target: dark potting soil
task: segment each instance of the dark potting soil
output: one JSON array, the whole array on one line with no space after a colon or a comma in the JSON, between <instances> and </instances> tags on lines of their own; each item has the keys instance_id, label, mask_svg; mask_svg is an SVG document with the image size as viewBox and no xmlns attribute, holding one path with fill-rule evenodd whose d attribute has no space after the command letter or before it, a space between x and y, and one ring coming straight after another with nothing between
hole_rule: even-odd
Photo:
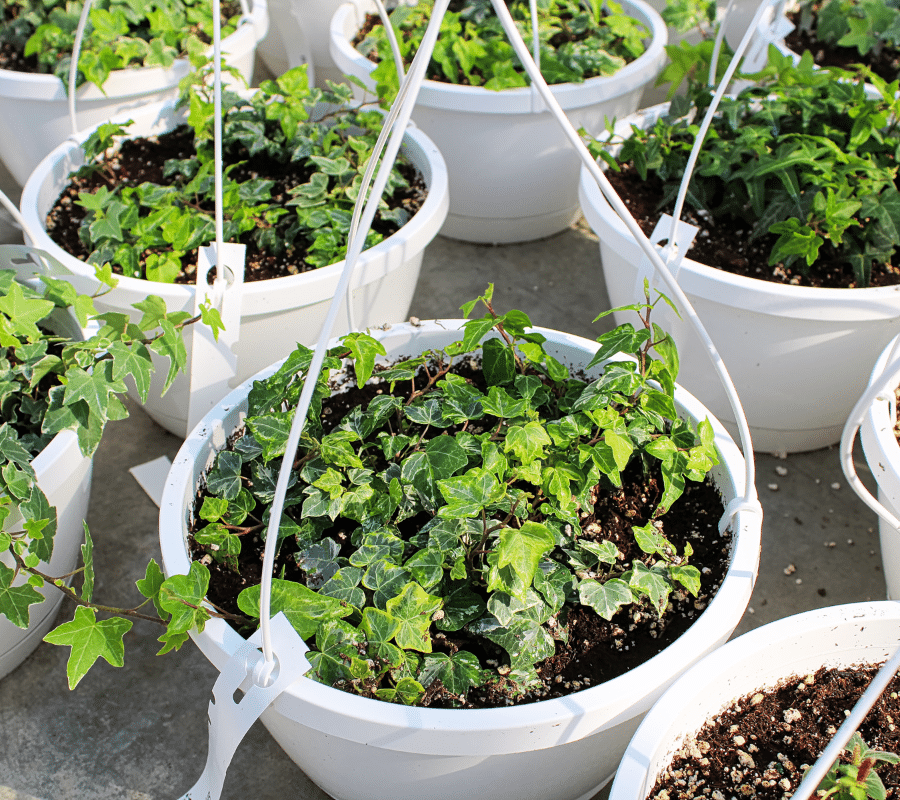
<instances>
[{"instance_id":1,"label":"dark potting soil","mask_svg":"<svg viewBox=\"0 0 900 800\"><path fill-rule=\"evenodd\" d=\"M21 47L9 41L5 41L0 44L0 69L29 73L46 73L47 69L40 64L36 55L24 56L24 42ZM220 15L223 26L230 19L240 13L241 9L240 4L237 0L225 0L220 5ZM4 3L1 21L5 25L17 17L18 8ZM194 31L204 44L212 44L212 40L200 29Z\"/></svg>"},{"instance_id":2,"label":"dark potting soil","mask_svg":"<svg viewBox=\"0 0 900 800\"><path fill-rule=\"evenodd\" d=\"M608 622L589 608L578 606L559 616L560 624L569 625L568 644L556 640L556 653L537 667L544 685L518 698L515 687L502 679L489 689L473 689L468 692L464 708L481 708L517 705L560 697L610 680L649 660L685 632L708 604L723 581L730 557L731 533L719 534L717 525L723 511L721 496L711 482L688 483L682 496L662 518L662 533L680 550L689 542L694 550L690 562L702 571L702 587L697 598L682 590L674 593L661 619L649 605L621 610ZM593 511L582 518L582 530L598 543L609 539L623 554L625 562L648 559L635 542L631 526L646 524L664 490L659 469L644 476L636 465L623 472L623 488L598 494ZM192 557L206 563L211 573L208 600L223 611L241 615L235 599L243 589L260 583L264 543L255 529L243 539L238 574L215 562L192 540ZM451 654L464 649L477 655L483 667L496 667L500 676L508 673L508 659L503 649L463 631L445 633L431 629L434 652ZM324 402L322 418L326 430L334 427L354 406L365 405L382 389L370 383L361 390L355 387ZM303 582L306 575L296 563L290 541L285 539L274 565L273 575ZM427 688L424 704L434 707L461 707L456 696L446 695L439 681ZM344 547L357 523L338 518L328 536ZM429 518L425 516L401 523L401 535L410 538ZM480 384L480 373L463 369L460 373ZM194 509L200 509L205 493L201 488ZM194 516L194 530L203 526Z\"/></svg>"},{"instance_id":3,"label":"dark potting soil","mask_svg":"<svg viewBox=\"0 0 900 800\"><path fill-rule=\"evenodd\" d=\"M815 64L824 67L834 67L849 69L861 63L871 68L879 76L889 82L896 80L900 74L900 52L892 48L883 48L877 56L873 52L861 57L856 47L843 47L819 42L813 32L816 26L814 22L810 31L800 31L800 12L788 13L789 19L796 25L793 31L785 37L785 43L793 51L801 54L805 51L811 52ZM813 15L815 20L816 11Z\"/></svg>"},{"instance_id":4,"label":"dark potting soil","mask_svg":"<svg viewBox=\"0 0 900 800\"><path fill-rule=\"evenodd\" d=\"M163 168L166 160L194 158L193 131L183 124L171 132L155 137L124 140L113 158L108 163L109 169L99 170L89 177L75 179L69 183L47 216L47 230L52 240L74 257L84 260L91 254L78 235L79 228L88 211L76 203L79 192L92 192L103 186L113 187L119 185L137 186L145 181L165 186L172 184L176 178L163 178ZM242 162L229 176L239 181L254 178L274 180L273 201L282 202L290 199L289 190L310 181L313 170L298 163L279 163L260 155L250 157L245 147L241 145L223 153L224 167ZM306 272L311 269L305 260L306 252L299 237L293 250L277 255L259 249L248 231L239 240L246 245L245 281L258 281ZM413 166L398 163L398 168L409 185L409 189L399 190L387 202L390 207L402 206L412 217L423 204L427 191L423 177ZM185 265L175 283L195 283L196 259L187 258ZM398 230L397 224L376 219L371 227L386 238ZM213 216L214 208L212 202L200 205L201 210ZM121 269L114 265L112 270L121 273Z\"/></svg>"},{"instance_id":5,"label":"dark potting soil","mask_svg":"<svg viewBox=\"0 0 900 800\"><path fill-rule=\"evenodd\" d=\"M774 234L766 234L754 240L749 239L751 228L745 219L725 219L715 222L708 215L685 206L681 219L699 227L699 232L686 256L699 263L714 266L733 274L791 285L833 288L857 288L851 267L834 258L830 258L824 246L821 251L822 255L806 274L801 274L797 265L786 267L782 264L768 266L768 257L778 237ZM659 206L659 198L663 196L662 181L650 174L644 182L631 164L624 164L620 173L607 169L606 176L619 194L646 235L651 235L662 213L673 213L674 202L666 206ZM895 263L885 267L873 266L870 287L900 285L900 265Z\"/></svg>"},{"instance_id":6,"label":"dark potting soil","mask_svg":"<svg viewBox=\"0 0 900 800\"><path fill-rule=\"evenodd\" d=\"M647 800L748 800L787 800L798 787L806 770L815 762L875 674L877 665L847 669L821 669L813 675L792 678L769 691L752 693L740 699L708 723L680 749L655 785ZM858 730L864 741L872 748L900 754L900 678L895 677ZM876 769L887 789L887 800L900 798L900 765L882 764Z\"/></svg>"}]
</instances>

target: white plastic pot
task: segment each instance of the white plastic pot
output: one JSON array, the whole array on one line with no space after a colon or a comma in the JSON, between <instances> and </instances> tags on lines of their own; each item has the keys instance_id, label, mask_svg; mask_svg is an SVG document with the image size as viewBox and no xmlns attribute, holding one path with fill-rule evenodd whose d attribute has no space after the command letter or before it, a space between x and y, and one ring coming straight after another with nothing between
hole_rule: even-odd
<instances>
[{"instance_id":1,"label":"white plastic pot","mask_svg":"<svg viewBox=\"0 0 900 800\"><path fill-rule=\"evenodd\" d=\"M896 332L900 311L900 287L838 289L791 286L739 276L684 258L677 278L717 347L737 389L751 429L754 450L796 452L821 448L839 441L846 418L865 388L875 355ZM579 192L583 214L598 237L605 284L612 308L632 303L643 297L643 276L650 277L649 266L643 267L640 247L602 195L594 179L582 169ZM679 382L703 402L735 434L734 416L693 328L661 303L654 312L658 324L673 334L681 355ZM626 136L631 124L649 126L668 109L667 103L636 113L619 123ZM627 313L615 314L617 324L629 319Z\"/></svg>"},{"instance_id":2,"label":"white plastic pot","mask_svg":"<svg viewBox=\"0 0 900 800\"><path fill-rule=\"evenodd\" d=\"M330 53L329 32L332 16L343 0L267 0L272 24L266 38L260 45L258 52L269 70L276 76L302 63L310 63L313 69L315 84L325 89L327 79L337 82L344 80L343 72L335 65Z\"/></svg>"},{"instance_id":3,"label":"white plastic pot","mask_svg":"<svg viewBox=\"0 0 900 800\"><path fill-rule=\"evenodd\" d=\"M441 234L470 242L501 243L529 241L557 233L572 223L579 214L576 185L580 160L554 118L531 87L493 91L480 87L462 86L424 80L413 113L413 121L435 141L447 162L450 175L450 212ZM620 118L637 110L644 88L652 83L665 62L666 27L658 13L642 0L623 0L623 11L645 23L652 35L645 53L613 76L592 78L580 84L571 83L551 86L551 90L574 126L599 134L607 119ZM374 93L374 82L369 75L376 66L350 45L372 5L359 5L347 4L339 7L331 22L331 54L339 69L360 80Z\"/></svg>"},{"instance_id":4,"label":"white plastic pot","mask_svg":"<svg viewBox=\"0 0 900 800\"><path fill-rule=\"evenodd\" d=\"M646 717L629 744L616 775L608 800L645 800L657 779L686 740L695 735L704 724L742 696L772 688L785 679L811 674L821 667L847 668L858 665L878 665L894 652L900 633L900 605L882 601L835 606L791 616L760 627L737 638L701 660L668 689Z\"/></svg>"},{"instance_id":5,"label":"white plastic pot","mask_svg":"<svg viewBox=\"0 0 900 800\"><path fill-rule=\"evenodd\" d=\"M644 714L667 685L698 658L727 641L748 603L758 565L761 519L742 510L735 518L730 566L719 592L685 634L655 657L623 676L567 697L504 709L456 710L404 707L351 695L304 678L293 684L262 716L263 723L299 767L328 794L340 800L415 800L457 797L462 786L467 797L497 800L572 800L592 797L610 778L629 738ZM198 486L231 433L240 428L247 409L248 380L203 419L183 445L168 475L160 513L160 536L164 569L167 575L188 573L190 560L185 540ZM463 320L438 320L415 326L404 323L376 333L391 358L414 355L426 348L441 347L456 339ZM716 440L723 461L712 474L725 502L744 491L745 460L722 427L713 418ZM223 620L211 620L193 640L220 670L244 640ZM561 332L537 328L549 341L549 351L567 365L585 365L599 345ZM680 388L675 395L679 413L697 421L709 412ZM272 374L277 364L257 376Z\"/></svg>"},{"instance_id":6,"label":"white plastic pot","mask_svg":"<svg viewBox=\"0 0 900 800\"><path fill-rule=\"evenodd\" d=\"M73 431L65 431L56 435L50 443L32 462L38 484L57 511L57 528L51 560L38 566L42 571L55 577L68 574L76 568L84 535L83 523L87 513L92 472L92 460L82 455L76 435ZM45 586L37 590L47 599L43 602L29 606L29 625L26 630L12 624L5 616L0 616L0 679L10 673L35 649L52 626L64 595L53 586ZM53 318L64 327L62 332L79 339L81 334L73 318L57 314ZM15 566L9 554L2 552L0 560L10 568ZM23 583L23 579L18 578L15 585Z\"/></svg>"},{"instance_id":7,"label":"white plastic pot","mask_svg":"<svg viewBox=\"0 0 900 800\"><path fill-rule=\"evenodd\" d=\"M21 186L43 158L72 134L67 91L63 81L54 75L27 73L0 69L0 159ZM171 68L153 67L118 70L111 73L102 90L90 83L80 86L76 96L76 110L79 129L83 131L110 120L114 116L128 115L147 104L176 97L179 82L191 69L187 59L178 59ZM241 23L236 31L222 40L222 49L228 63L238 68L249 83L253 75L255 47L268 30L267 0L252 0L252 14Z\"/></svg>"},{"instance_id":8,"label":"white plastic pot","mask_svg":"<svg viewBox=\"0 0 900 800\"><path fill-rule=\"evenodd\" d=\"M436 147L421 131L411 128L406 132L402 151L423 175L429 194L419 211L397 232L360 255L351 285L356 325L365 328L405 319L417 282L425 247L435 237L446 215L448 204L447 169ZM317 339L344 264L343 260L326 267L292 276L243 284L240 338L236 348L238 373L233 385L242 382L278 358L286 356L300 342L311 346ZM79 144L66 141L38 166L23 190L21 210L28 226L38 233L35 246L50 253L72 273L81 290L92 294L99 286L92 267L64 252L44 231L46 215L68 181L68 175L84 161ZM140 316L131 306L151 293L163 298L169 311L194 309L195 286L160 283L123 276L116 289L94 301L100 313L110 310ZM176 435L186 435L189 380L181 374L165 396L159 397L167 369L157 369L152 379L149 402L143 406L150 416ZM170 130L181 121L170 103L153 106L134 115L136 135L148 135ZM344 305L337 319L335 331L350 330ZM190 352L186 372L190 371Z\"/></svg>"},{"instance_id":9,"label":"white plastic pot","mask_svg":"<svg viewBox=\"0 0 900 800\"><path fill-rule=\"evenodd\" d=\"M878 485L878 500L897 517L900 506L900 446L894 432L896 416L893 392L896 387L887 387L885 394L891 395L891 399L876 399L866 414L860 427L860 435L867 463ZM900 532L879 517L880 546L888 599L900 600ZM881 381L881 377L891 362L891 355L900 337L896 336L884 349L873 367L869 386ZM894 356L894 361L900 353L899 348Z\"/></svg>"}]
</instances>

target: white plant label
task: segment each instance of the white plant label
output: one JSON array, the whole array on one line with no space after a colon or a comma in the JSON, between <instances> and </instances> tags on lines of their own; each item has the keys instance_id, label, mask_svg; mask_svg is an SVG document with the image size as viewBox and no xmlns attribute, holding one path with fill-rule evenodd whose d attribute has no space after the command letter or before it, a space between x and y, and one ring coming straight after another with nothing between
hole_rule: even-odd
<instances>
[{"instance_id":1,"label":"white plant label","mask_svg":"<svg viewBox=\"0 0 900 800\"><path fill-rule=\"evenodd\" d=\"M674 247L675 251L672 255L673 242L669 241L673 217L668 214L663 214L657 223L649 239L652 244L660 248L660 254L673 276L677 277L681 262L685 254L690 248L699 231L698 227L686 222L679 220L676 232ZM644 254L638 266L634 295L636 299L642 299L644 295L643 285L646 278L652 288L658 288L660 281L648 256ZM660 241L666 241L665 245L660 245Z\"/></svg>"}]
</instances>

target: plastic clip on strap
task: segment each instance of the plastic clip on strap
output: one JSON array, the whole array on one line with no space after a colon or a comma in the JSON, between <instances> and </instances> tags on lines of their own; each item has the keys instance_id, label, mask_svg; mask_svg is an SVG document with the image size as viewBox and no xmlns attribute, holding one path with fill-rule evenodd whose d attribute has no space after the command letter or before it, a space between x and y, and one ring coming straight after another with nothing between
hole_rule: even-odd
<instances>
[{"instance_id":1,"label":"plastic clip on strap","mask_svg":"<svg viewBox=\"0 0 900 800\"><path fill-rule=\"evenodd\" d=\"M661 247L660 255L673 277L677 277L680 266L685 254L690 248L699 231L698 227L686 222L679 220L675 232L675 242L671 241L673 216L667 214L662 214L649 238L650 243ZM644 296L644 281L648 280L650 287L657 288L660 280L650 259L645 253L639 262L633 295L639 298ZM658 244L663 240L667 241L665 245Z\"/></svg>"},{"instance_id":2,"label":"plastic clip on strap","mask_svg":"<svg viewBox=\"0 0 900 800\"><path fill-rule=\"evenodd\" d=\"M269 675L264 675L261 669L266 665L259 647L262 631L257 631L234 654L225 665L212 690L213 699L209 703L208 752L205 768L196 784L178 800L218 800L221 794L227 769L237 748L249 729L278 696L309 669L306 653L308 648L283 614L279 613L271 620L271 629L278 656ZM236 693L240 688L246 692L240 701L235 701Z\"/></svg>"}]
</instances>

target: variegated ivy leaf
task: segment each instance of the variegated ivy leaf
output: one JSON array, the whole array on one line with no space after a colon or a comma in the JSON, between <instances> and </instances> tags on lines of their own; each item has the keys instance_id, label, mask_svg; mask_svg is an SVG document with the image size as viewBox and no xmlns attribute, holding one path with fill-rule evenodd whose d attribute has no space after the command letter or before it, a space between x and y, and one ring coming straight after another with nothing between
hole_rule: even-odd
<instances>
[{"instance_id":1,"label":"variegated ivy leaf","mask_svg":"<svg viewBox=\"0 0 900 800\"><path fill-rule=\"evenodd\" d=\"M431 466L433 475L435 480L448 478L466 467L468 463L468 456L466 452L453 436L441 435L430 440L426 446L425 453Z\"/></svg>"},{"instance_id":2,"label":"variegated ivy leaf","mask_svg":"<svg viewBox=\"0 0 900 800\"><path fill-rule=\"evenodd\" d=\"M314 635L325 623L346 617L353 613L353 608L343 603L337 598L316 592L300 583L273 578L270 605L270 613L274 615L283 611L287 619L300 636L305 639ZM245 588L239 595L237 599L239 609L252 618L258 618L260 609L260 585Z\"/></svg>"},{"instance_id":3,"label":"variegated ivy leaf","mask_svg":"<svg viewBox=\"0 0 900 800\"><path fill-rule=\"evenodd\" d=\"M502 625L492 616L472 622L468 627L472 633L483 636L504 649L508 655L512 669L526 668L555 654L555 643L549 633L539 624L533 620L517 616L508 627Z\"/></svg>"},{"instance_id":4,"label":"variegated ivy leaf","mask_svg":"<svg viewBox=\"0 0 900 800\"><path fill-rule=\"evenodd\" d=\"M502 626L507 627L515 618L520 616L541 623L545 622L551 615L543 598L539 593L529 588L521 599L502 592L493 592L487 602L487 611L492 614Z\"/></svg>"},{"instance_id":5,"label":"variegated ivy leaf","mask_svg":"<svg viewBox=\"0 0 900 800\"><path fill-rule=\"evenodd\" d=\"M490 386L496 386L508 384L514 380L516 367L513 352L501 339L492 338L485 341L482 346L482 369L485 379Z\"/></svg>"},{"instance_id":6,"label":"variegated ivy leaf","mask_svg":"<svg viewBox=\"0 0 900 800\"><path fill-rule=\"evenodd\" d=\"M234 500L241 490L241 472L242 460L240 455L231 451L223 450L217 455L214 468L207 477L207 488L210 493L228 500Z\"/></svg>"},{"instance_id":7,"label":"variegated ivy leaf","mask_svg":"<svg viewBox=\"0 0 900 800\"><path fill-rule=\"evenodd\" d=\"M264 415L247 418L246 424L255 441L261 449L263 460L267 462L284 454L293 418L293 412L279 411Z\"/></svg>"},{"instance_id":8,"label":"variegated ivy leaf","mask_svg":"<svg viewBox=\"0 0 900 800\"><path fill-rule=\"evenodd\" d=\"M436 680L440 680L445 689L452 694L463 695L468 689L481 683L481 668L478 658L473 654L467 651L458 651L451 656L443 653L426 655L423 660L423 665L418 677L420 682L426 689Z\"/></svg>"},{"instance_id":9,"label":"variegated ivy leaf","mask_svg":"<svg viewBox=\"0 0 900 800\"><path fill-rule=\"evenodd\" d=\"M668 568L670 577L673 582L678 582L693 595L697 596L701 587L701 574L697 567L690 565L669 565Z\"/></svg>"},{"instance_id":10,"label":"variegated ivy leaf","mask_svg":"<svg viewBox=\"0 0 900 800\"><path fill-rule=\"evenodd\" d=\"M505 452L512 452L522 463L529 463L544 456L544 448L552 444L552 440L538 421L532 421L522 425L511 426L508 431L503 446Z\"/></svg>"},{"instance_id":11,"label":"variegated ivy leaf","mask_svg":"<svg viewBox=\"0 0 900 800\"><path fill-rule=\"evenodd\" d=\"M29 605L43 602L44 598L34 587L27 583L19 586L14 586L13 581L15 574L14 570L0 562L0 614L4 615L13 624L24 629L28 627L29 621Z\"/></svg>"},{"instance_id":12,"label":"variegated ivy leaf","mask_svg":"<svg viewBox=\"0 0 900 800\"><path fill-rule=\"evenodd\" d=\"M432 643L428 631L432 622L432 615L440 609L443 603L442 598L428 594L418 583L410 582L405 586L400 594L387 601L385 610L400 622L395 638L397 645L402 648L428 653L432 652Z\"/></svg>"},{"instance_id":13,"label":"variegated ivy leaf","mask_svg":"<svg viewBox=\"0 0 900 800\"><path fill-rule=\"evenodd\" d=\"M424 589L429 590L438 584L443 577L444 555L439 549L424 549L417 552L407 560L404 566L411 573L413 577Z\"/></svg>"},{"instance_id":14,"label":"variegated ivy leaf","mask_svg":"<svg viewBox=\"0 0 900 800\"><path fill-rule=\"evenodd\" d=\"M329 620L320 625L316 634L316 651L311 650L306 654L311 667L311 673L321 682L329 685L352 678L349 667L352 659L359 657L359 648L365 643L363 634L344 620Z\"/></svg>"},{"instance_id":15,"label":"variegated ivy leaf","mask_svg":"<svg viewBox=\"0 0 900 800\"><path fill-rule=\"evenodd\" d=\"M424 687L412 677L406 676L397 681L396 687L381 688L375 691L378 699L388 702L395 702L407 705L416 705L425 693Z\"/></svg>"},{"instance_id":16,"label":"variegated ivy leaf","mask_svg":"<svg viewBox=\"0 0 900 800\"><path fill-rule=\"evenodd\" d=\"M338 557L340 550L340 545L332 539L326 537L320 541L298 551L295 557L297 563L306 573L307 585L314 589L318 588L336 574L339 568Z\"/></svg>"},{"instance_id":17,"label":"variegated ivy leaf","mask_svg":"<svg viewBox=\"0 0 900 800\"><path fill-rule=\"evenodd\" d=\"M497 567L502 568L507 566L511 567L525 586L530 586L542 556L554 547L555 543L554 537L547 527L539 523L528 521L519 528L505 528L500 532L496 550L498 557Z\"/></svg>"},{"instance_id":18,"label":"variegated ivy leaf","mask_svg":"<svg viewBox=\"0 0 900 800\"><path fill-rule=\"evenodd\" d=\"M339 569L323 584L318 589L318 593L330 596L347 603L357 608L362 608L365 602L365 593L359 585L363 575L363 570L352 566L346 566Z\"/></svg>"},{"instance_id":19,"label":"variegated ivy leaf","mask_svg":"<svg viewBox=\"0 0 900 800\"><path fill-rule=\"evenodd\" d=\"M349 349L353 357L353 364L358 387L367 382L373 371L376 355L386 355L386 350L381 342L366 334L355 332L346 335L339 340ZM341 161L349 165L346 159L338 159Z\"/></svg>"},{"instance_id":20,"label":"variegated ivy leaf","mask_svg":"<svg viewBox=\"0 0 900 800\"><path fill-rule=\"evenodd\" d=\"M579 599L582 604L590 607L606 620L611 620L621 606L631 604L635 599L627 583L620 579L614 578L602 583L598 580L588 579L581 582L578 587Z\"/></svg>"},{"instance_id":21,"label":"variegated ivy leaf","mask_svg":"<svg viewBox=\"0 0 900 800\"><path fill-rule=\"evenodd\" d=\"M160 588L159 595L159 602L162 608L171 615L168 625L166 636L175 638L167 638L162 652L167 652L173 645L176 649L187 639L187 632L194 628L202 632L210 615L203 605L209 583L209 571L198 562L191 562L188 575L173 575L166 579Z\"/></svg>"},{"instance_id":22,"label":"variegated ivy leaf","mask_svg":"<svg viewBox=\"0 0 900 800\"><path fill-rule=\"evenodd\" d=\"M647 596L660 615L662 614L668 603L668 597L673 588L668 578L667 570L665 565L658 565L648 569L642 562L634 560L629 581L630 587L640 593Z\"/></svg>"},{"instance_id":23,"label":"variegated ivy leaf","mask_svg":"<svg viewBox=\"0 0 900 800\"><path fill-rule=\"evenodd\" d=\"M377 608L384 609L402 590L407 584L410 578L410 573L405 569L384 560L378 560L368 566L362 580L363 586L373 591L373 602Z\"/></svg>"},{"instance_id":24,"label":"variegated ivy leaf","mask_svg":"<svg viewBox=\"0 0 900 800\"><path fill-rule=\"evenodd\" d=\"M636 542L643 552L650 554L659 554L669 561L675 554L675 548L659 531L652 521L641 527L632 526L632 531L634 534Z\"/></svg>"},{"instance_id":25,"label":"variegated ivy leaf","mask_svg":"<svg viewBox=\"0 0 900 800\"><path fill-rule=\"evenodd\" d=\"M439 516L448 518L475 517L488 506L501 500L505 493L505 487L499 483L494 475L483 469L475 468L460 476L438 481L437 485L447 504L438 510Z\"/></svg>"},{"instance_id":26,"label":"variegated ivy leaf","mask_svg":"<svg viewBox=\"0 0 900 800\"><path fill-rule=\"evenodd\" d=\"M390 668L399 667L403 660L402 651L395 645L391 643L400 626L400 621L384 610L369 607L364 609L362 622L358 628L366 635L368 655L377 658Z\"/></svg>"},{"instance_id":27,"label":"variegated ivy leaf","mask_svg":"<svg viewBox=\"0 0 900 800\"><path fill-rule=\"evenodd\" d=\"M486 609L485 601L465 585L461 585L452 591L444 598L443 615L435 623L437 628L443 631L455 631L460 629L470 622L482 616Z\"/></svg>"},{"instance_id":28,"label":"variegated ivy leaf","mask_svg":"<svg viewBox=\"0 0 900 800\"><path fill-rule=\"evenodd\" d=\"M508 419L524 415L529 406L526 400L513 398L503 387L494 385L490 387L488 395L482 402L482 406L485 413L502 419Z\"/></svg>"}]
</instances>

